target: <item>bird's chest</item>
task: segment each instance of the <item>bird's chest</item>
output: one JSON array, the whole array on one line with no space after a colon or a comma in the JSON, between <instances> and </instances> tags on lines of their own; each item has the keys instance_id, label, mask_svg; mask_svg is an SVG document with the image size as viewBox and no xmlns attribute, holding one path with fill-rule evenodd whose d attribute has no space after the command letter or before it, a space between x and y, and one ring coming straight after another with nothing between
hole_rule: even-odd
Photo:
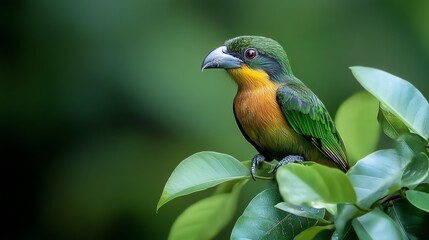
<instances>
[{"instance_id":1,"label":"bird's chest","mask_svg":"<svg viewBox=\"0 0 429 240\"><path fill-rule=\"evenodd\" d=\"M276 100L276 92L277 88L272 87L270 88L264 88L256 90L240 91L237 94L234 100L234 108L236 117L243 130L253 142L262 147L265 145L271 145L285 140L290 134L290 128L286 121Z\"/></svg>"}]
</instances>

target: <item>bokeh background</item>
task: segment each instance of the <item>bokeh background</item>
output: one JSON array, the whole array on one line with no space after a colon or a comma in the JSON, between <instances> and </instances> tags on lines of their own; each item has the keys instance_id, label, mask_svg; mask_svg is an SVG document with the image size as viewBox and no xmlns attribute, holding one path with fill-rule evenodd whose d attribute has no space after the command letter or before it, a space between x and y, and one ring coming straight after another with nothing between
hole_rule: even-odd
<instances>
[{"instance_id":1,"label":"bokeh background","mask_svg":"<svg viewBox=\"0 0 429 240\"><path fill-rule=\"evenodd\" d=\"M4 206L4 239L165 239L173 221L187 206L210 193L204 192L174 200L155 213L156 204L169 175L181 160L198 151L211 150L229 154L241 160L247 160L256 153L240 134L232 114L232 100L237 88L223 70L200 72L200 64L207 53L232 37L240 35L262 35L276 39L286 48L295 74L319 96L333 115L342 101L361 89L347 67L357 65L380 68L410 81L429 98L429 1L373 0L347 1L335 0L313 1L287 0L281 1L227 0L209 1L183 0L115 0L28 0L24 1L4 1L0 9L0 76L2 160L2 179ZM252 197L268 183L259 181L247 185L241 195L237 217ZM233 222L217 238L228 238Z\"/></svg>"}]
</instances>

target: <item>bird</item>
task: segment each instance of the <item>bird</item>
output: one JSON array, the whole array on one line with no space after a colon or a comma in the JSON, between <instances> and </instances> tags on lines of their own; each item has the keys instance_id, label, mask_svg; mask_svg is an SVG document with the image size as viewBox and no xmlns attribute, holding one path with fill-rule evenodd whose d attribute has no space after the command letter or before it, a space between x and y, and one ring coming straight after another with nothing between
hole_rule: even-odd
<instances>
[{"instance_id":1,"label":"bird","mask_svg":"<svg viewBox=\"0 0 429 240\"><path fill-rule=\"evenodd\" d=\"M262 162L276 160L278 161L273 170L274 175L279 167L288 163L296 162L311 161L342 170L345 173L349 168L345 146L328 111L320 99L300 80L293 73L286 52L278 42L270 38L259 36L238 36L224 42L224 44L210 52L205 58L201 66L201 70L210 69L225 69L229 76L234 80L238 87L233 103L233 110L236 122L241 132L247 141L259 152L251 159L250 175L255 180L255 171Z\"/></svg>"}]
</instances>

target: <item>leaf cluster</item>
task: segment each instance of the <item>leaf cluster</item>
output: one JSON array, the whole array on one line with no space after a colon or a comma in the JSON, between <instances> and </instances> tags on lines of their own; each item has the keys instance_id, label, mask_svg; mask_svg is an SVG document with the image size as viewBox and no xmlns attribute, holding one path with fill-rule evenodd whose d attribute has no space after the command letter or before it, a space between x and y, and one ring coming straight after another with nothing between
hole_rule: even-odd
<instances>
[{"instance_id":1,"label":"leaf cluster","mask_svg":"<svg viewBox=\"0 0 429 240\"><path fill-rule=\"evenodd\" d=\"M256 195L236 222L231 234L231 239L409 239L425 239L424 227L429 225L429 104L420 92L407 81L380 70L364 67L351 67L352 72L361 85L370 93L357 93L344 102L337 113L336 122L354 164L347 173L311 162L300 164L291 163L279 168L275 176L271 174L272 164L264 162L256 175L259 179L272 181L272 186ZM237 203L239 192L250 178L249 161L241 162L231 156L214 152L200 152L185 159L175 169L168 180L158 204L157 209L174 198L210 188L217 187L213 195L190 206L179 216L171 228L169 239L212 239L232 219ZM394 148L374 151L379 135L379 129L395 141Z\"/></svg>"}]
</instances>

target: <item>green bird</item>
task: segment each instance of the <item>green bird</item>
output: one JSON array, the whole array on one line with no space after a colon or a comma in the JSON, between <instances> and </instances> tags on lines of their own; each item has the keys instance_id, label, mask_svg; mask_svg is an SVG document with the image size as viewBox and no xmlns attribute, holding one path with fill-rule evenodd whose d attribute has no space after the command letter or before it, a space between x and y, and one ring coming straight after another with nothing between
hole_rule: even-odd
<instances>
[{"instance_id":1,"label":"green bird","mask_svg":"<svg viewBox=\"0 0 429 240\"><path fill-rule=\"evenodd\" d=\"M273 172L282 165L292 162L312 161L332 167L347 171L349 167L345 147L339 134L334 125L333 121L324 105L314 93L301 81L293 75L286 53L279 43L269 38L257 36L241 36L226 41L223 46L218 47L208 54L202 64L202 70L212 68L224 68L230 76L239 85L233 104L233 109L236 121L243 135L256 149L259 153L252 158L251 173L253 179L255 179L255 168L264 161L278 160Z\"/></svg>"}]
</instances>

